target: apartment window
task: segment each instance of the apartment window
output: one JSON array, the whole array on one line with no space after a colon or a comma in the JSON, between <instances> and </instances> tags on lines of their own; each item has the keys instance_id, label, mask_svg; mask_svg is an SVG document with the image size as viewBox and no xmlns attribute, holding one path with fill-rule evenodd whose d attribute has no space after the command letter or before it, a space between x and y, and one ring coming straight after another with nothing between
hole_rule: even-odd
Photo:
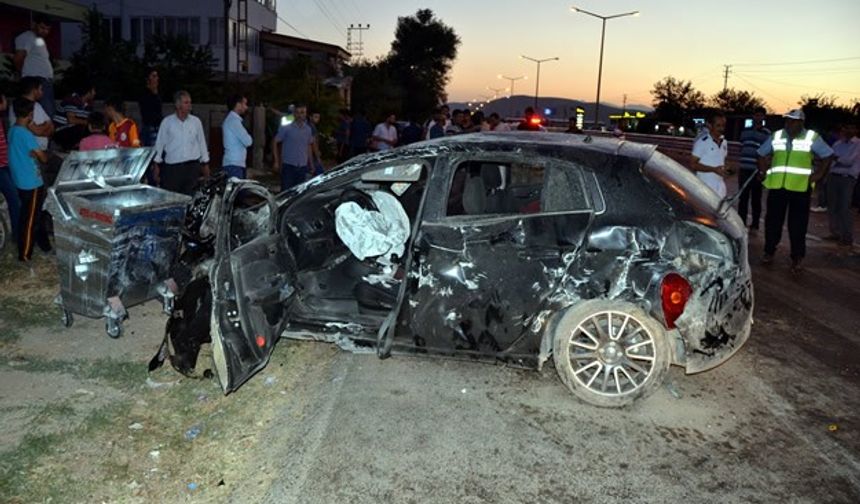
<instances>
[{"instance_id":1,"label":"apartment window","mask_svg":"<svg viewBox=\"0 0 860 504\"><path fill-rule=\"evenodd\" d=\"M233 21L230 22L231 28L231 36L230 45L233 47L237 47L238 42L237 23Z\"/></svg>"},{"instance_id":2,"label":"apartment window","mask_svg":"<svg viewBox=\"0 0 860 504\"><path fill-rule=\"evenodd\" d=\"M197 45L201 43L201 37L200 33L201 29L200 18L189 18L189 24L188 39L190 43Z\"/></svg>"},{"instance_id":3,"label":"apartment window","mask_svg":"<svg viewBox=\"0 0 860 504\"><path fill-rule=\"evenodd\" d=\"M154 26L152 18L142 18L142 38L143 42L147 42L153 37L154 33Z\"/></svg>"},{"instance_id":4,"label":"apartment window","mask_svg":"<svg viewBox=\"0 0 860 504\"><path fill-rule=\"evenodd\" d=\"M109 40L113 42L121 40L121 18L115 17L106 17L102 19L102 29L104 34Z\"/></svg>"},{"instance_id":5,"label":"apartment window","mask_svg":"<svg viewBox=\"0 0 860 504\"><path fill-rule=\"evenodd\" d=\"M143 41L141 29L141 18L136 17L132 17L130 20L130 38L131 42L135 45L139 45Z\"/></svg>"},{"instance_id":6,"label":"apartment window","mask_svg":"<svg viewBox=\"0 0 860 504\"><path fill-rule=\"evenodd\" d=\"M210 45L217 46L223 45L224 41L224 31L223 18L214 18L210 17L208 21L209 23L209 37L208 42Z\"/></svg>"}]
</instances>

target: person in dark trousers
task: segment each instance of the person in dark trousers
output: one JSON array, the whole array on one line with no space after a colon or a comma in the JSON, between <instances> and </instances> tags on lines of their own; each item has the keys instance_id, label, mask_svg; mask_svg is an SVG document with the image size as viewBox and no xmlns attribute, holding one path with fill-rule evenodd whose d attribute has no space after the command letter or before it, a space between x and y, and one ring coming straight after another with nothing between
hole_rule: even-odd
<instances>
[{"instance_id":1,"label":"person in dark trousers","mask_svg":"<svg viewBox=\"0 0 860 504\"><path fill-rule=\"evenodd\" d=\"M174 96L175 113L164 118L159 128L154 149L156 153L154 160L156 181L160 182L162 188L187 195L192 195L198 184L199 177L209 177L209 154L201 121L191 113L192 104L190 94L186 91L178 91Z\"/></svg>"},{"instance_id":2,"label":"person in dark trousers","mask_svg":"<svg viewBox=\"0 0 860 504\"><path fill-rule=\"evenodd\" d=\"M350 149L350 158L367 152L369 143L373 129L373 127L366 117L364 111L358 111L355 115L351 123L349 139Z\"/></svg>"},{"instance_id":3,"label":"person in dark trousers","mask_svg":"<svg viewBox=\"0 0 860 504\"><path fill-rule=\"evenodd\" d=\"M840 131L840 138L832 145L835 155L834 161L829 174L829 180L827 186L830 235L824 239L838 242L845 252L849 252L853 245L853 230L854 224L851 206L851 200L857 180L860 175L860 140L857 136L857 126L852 124L843 124Z\"/></svg>"},{"instance_id":4,"label":"person in dark trousers","mask_svg":"<svg viewBox=\"0 0 860 504\"><path fill-rule=\"evenodd\" d=\"M352 115L350 111L344 108L339 110L338 124L334 134L337 149L336 158L336 162L339 164L345 162L349 157L349 144Z\"/></svg>"},{"instance_id":5,"label":"person in dark trousers","mask_svg":"<svg viewBox=\"0 0 860 504\"><path fill-rule=\"evenodd\" d=\"M9 131L9 161L12 179L18 191L21 207L17 238L20 261L26 262L31 261L34 241L43 252L50 252L52 249L41 211L45 196L45 190L38 163L45 163L49 160L47 153L40 149L36 138L27 126L33 119L33 102L24 98L17 98L14 103L16 114L15 124Z\"/></svg>"},{"instance_id":6,"label":"person in dark trousers","mask_svg":"<svg viewBox=\"0 0 860 504\"><path fill-rule=\"evenodd\" d=\"M809 217L811 192L815 184L826 175L832 161L833 151L815 131L804 129L805 114L801 109L795 109L785 114L785 128L777 131L763 143L757 152L760 172L765 176L763 186L769 190L765 220L765 242L763 264L771 264L781 238L783 225L787 215L791 249L792 273L796 274L801 271L801 264L806 252L806 235ZM815 161L816 156L820 161L816 168Z\"/></svg>"},{"instance_id":7,"label":"person in dark trousers","mask_svg":"<svg viewBox=\"0 0 860 504\"><path fill-rule=\"evenodd\" d=\"M141 142L143 146L154 146L157 136L158 130L162 120L162 102L159 93L159 76L158 71L154 69L149 69L146 79L146 88L140 97L138 102L141 116Z\"/></svg>"},{"instance_id":8,"label":"person in dark trousers","mask_svg":"<svg viewBox=\"0 0 860 504\"><path fill-rule=\"evenodd\" d=\"M272 152L274 163L273 170L280 170L281 186L282 192L305 181L309 171L309 167L313 166L313 153L312 148L314 141L313 130L307 122L307 106L299 104L294 107L294 121L279 128L272 142Z\"/></svg>"},{"instance_id":9,"label":"person in dark trousers","mask_svg":"<svg viewBox=\"0 0 860 504\"><path fill-rule=\"evenodd\" d=\"M159 75L157 69L149 69L147 72L145 89L139 99L138 103L141 116L141 145L148 147L154 146L157 138L158 130L162 120L162 101L159 92ZM154 167L151 166L147 171L146 175L147 183L154 186L156 185L156 177Z\"/></svg>"},{"instance_id":10,"label":"person in dark trousers","mask_svg":"<svg viewBox=\"0 0 860 504\"><path fill-rule=\"evenodd\" d=\"M5 198L9 214L12 236L17 238L20 215L20 200L14 183L12 179L8 158L8 148L5 131L2 120L0 120L0 192ZM7 106L7 101L4 95L0 95L0 112L6 111Z\"/></svg>"},{"instance_id":11,"label":"person in dark trousers","mask_svg":"<svg viewBox=\"0 0 860 504\"><path fill-rule=\"evenodd\" d=\"M738 213L745 225L749 225L750 232L756 232L759 228L761 213L762 185L756 181L746 182L752 177L758 177L758 149L771 136L771 131L764 126L766 112L764 108L759 107L754 110L752 126L743 130L739 140L742 145L740 160L740 169L738 173L738 187L743 187L747 183L739 198ZM747 220L748 212L751 207L751 221Z\"/></svg>"},{"instance_id":12,"label":"person in dark trousers","mask_svg":"<svg viewBox=\"0 0 860 504\"><path fill-rule=\"evenodd\" d=\"M243 117L249 108L247 98L240 94L234 94L227 99L227 107L229 111L222 124L222 141L224 148L224 154L222 164L222 168L228 177L243 179L247 178L247 170L246 166L247 156L247 149L253 144L253 139L243 125Z\"/></svg>"}]
</instances>

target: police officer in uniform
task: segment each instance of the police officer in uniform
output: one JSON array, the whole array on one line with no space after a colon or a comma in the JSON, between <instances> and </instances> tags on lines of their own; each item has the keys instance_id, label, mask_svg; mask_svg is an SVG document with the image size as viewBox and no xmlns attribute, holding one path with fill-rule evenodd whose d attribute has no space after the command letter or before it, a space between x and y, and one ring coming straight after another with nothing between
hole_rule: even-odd
<instances>
[{"instance_id":1,"label":"police officer in uniform","mask_svg":"<svg viewBox=\"0 0 860 504\"><path fill-rule=\"evenodd\" d=\"M760 172L764 175L763 185L768 191L765 221L765 246L762 264L770 264L781 239L783 225L787 214L789 235L791 247L792 273L799 273L806 250L805 241L809 217L812 186L826 175L832 161L833 151L815 131L804 128L805 115L801 109L794 109L784 115L786 127L775 132L758 150ZM816 168L814 161L816 157L820 160Z\"/></svg>"}]
</instances>

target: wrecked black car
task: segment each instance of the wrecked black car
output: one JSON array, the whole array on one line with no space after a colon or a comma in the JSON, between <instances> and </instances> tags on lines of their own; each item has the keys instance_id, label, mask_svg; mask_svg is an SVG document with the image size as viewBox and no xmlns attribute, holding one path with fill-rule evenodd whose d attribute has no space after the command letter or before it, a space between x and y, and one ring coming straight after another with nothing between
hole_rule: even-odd
<instances>
[{"instance_id":1,"label":"wrecked black car","mask_svg":"<svg viewBox=\"0 0 860 504\"><path fill-rule=\"evenodd\" d=\"M252 181L230 181L217 205L212 253L196 274L212 285L195 318L209 321L215 370L225 393L230 393L266 365L275 344L280 337L329 341L350 349L373 349L382 359L394 354L430 354L463 357L540 369L551 357L563 382L580 399L599 406L625 406L659 387L671 363L685 367L688 374L706 370L729 359L748 339L752 321L753 296L745 230L737 214L687 170L649 145L571 135L522 133L473 134L440 139L354 159L339 168L276 197ZM263 204L246 204L252 196Z\"/></svg>"}]
</instances>

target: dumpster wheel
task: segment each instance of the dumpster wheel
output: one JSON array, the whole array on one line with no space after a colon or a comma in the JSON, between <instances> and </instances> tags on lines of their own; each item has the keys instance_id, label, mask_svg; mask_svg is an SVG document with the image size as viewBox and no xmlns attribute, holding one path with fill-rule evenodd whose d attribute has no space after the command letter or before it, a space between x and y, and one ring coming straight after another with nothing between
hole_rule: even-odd
<instances>
[{"instance_id":1,"label":"dumpster wheel","mask_svg":"<svg viewBox=\"0 0 860 504\"><path fill-rule=\"evenodd\" d=\"M120 321L116 319L108 318L105 324L105 331L108 336L114 339L121 337L122 333L122 325Z\"/></svg>"},{"instance_id":2,"label":"dumpster wheel","mask_svg":"<svg viewBox=\"0 0 860 504\"><path fill-rule=\"evenodd\" d=\"M69 328L74 324L74 317L72 312L62 307L61 322L64 327Z\"/></svg>"}]
</instances>

